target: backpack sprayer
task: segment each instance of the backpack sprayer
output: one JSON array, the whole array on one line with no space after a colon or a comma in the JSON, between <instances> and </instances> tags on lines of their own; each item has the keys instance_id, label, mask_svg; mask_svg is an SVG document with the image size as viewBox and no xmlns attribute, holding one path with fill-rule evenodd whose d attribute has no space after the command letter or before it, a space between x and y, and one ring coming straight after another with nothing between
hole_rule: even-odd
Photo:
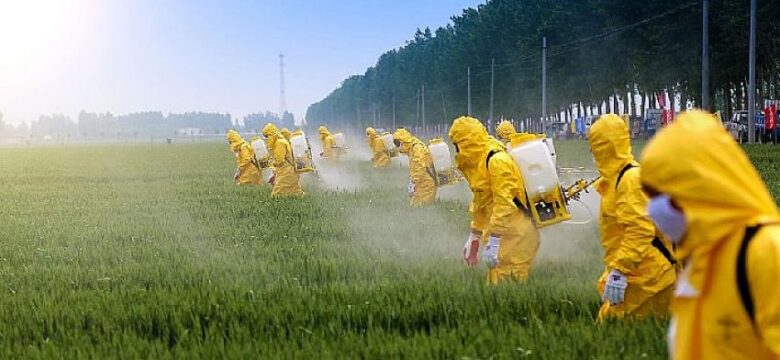
<instances>
[{"instance_id":1,"label":"backpack sprayer","mask_svg":"<svg viewBox=\"0 0 780 360\"><path fill-rule=\"evenodd\" d=\"M528 207L527 212L537 227L542 228L571 220L572 216L569 208L570 200L578 201L582 192L587 192L588 187L593 184L596 180L587 181L583 179L578 180L572 185L566 188L561 185L551 149L544 140L532 134L524 134L520 133L512 136L508 147L509 153L519 168L525 182L526 203Z\"/></svg>"},{"instance_id":2,"label":"backpack sprayer","mask_svg":"<svg viewBox=\"0 0 780 360\"><path fill-rule=\"evenodd\" d=\"M380 137L385 147L386 152L391 158L399 156L399 150L397 146L395 146L394 141L393 135L389 132L383 132Z\"/></svg>"},{"instance_id":3,"label":"backpack sprayer","mask_svg":"<svg viewBox=\"0 0 780 360\"><path fill-rule=\"evenodd\" d=\"M440 138L435 138L430 141L428 148L431 154L433 162L433 176L438 187L456 184L463 181L464 179L452 162L449 146Z\"/></svg>"},{"instance_id":4,"label":"backpack sprayer","mask_svg":"<svg viewBox=\"0 0 780 360\"><path fill-rule=\"evenodd\" d=\"M294 161L294 166L297 173L313 173L317 171L314 165L311 149L308 140L302 130L295 130L292 134L290 138Z\"/></svg>"},{"instance_id":5,"label":"backpack sprayer","mask_svg":"<svg viewBox=\"0 0 780 360\"><path fill-rule=\"evenodd\" d=\"M251 142L251 145L255 153L255 159L257 166L261 169L266 169L271 167L271 158L265 143L263 139L259 137L254 137Z\"/></svg>"},{"instance_id":6,"label":"backpack sprayer","mask_svg":"<svg viewBox=\"0 0 780 360\"><path fill-rule=\"evenodd\" d=\"M342 155L346 154L348 148L346 144L345 136L343 133L339 132L332 135L334 138L334 148L337 154Z\"/></svg>"}]
</instances>

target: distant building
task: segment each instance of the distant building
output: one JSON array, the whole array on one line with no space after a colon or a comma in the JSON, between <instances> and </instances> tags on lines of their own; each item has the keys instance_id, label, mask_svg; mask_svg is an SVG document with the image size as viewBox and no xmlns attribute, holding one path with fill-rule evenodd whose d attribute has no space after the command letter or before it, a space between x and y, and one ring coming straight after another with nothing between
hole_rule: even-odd
<instances>
[{"instance_id":1,"label":"distant building","mask_svg":"<svg viewBox=\"0 0 780 360\"><path fill-rule=\"evenodd\" d=\"M199 128L181 128L176 131L176 135L179 136L203 136L205 133L203 129Z\"/></svg>"}]
</instances>

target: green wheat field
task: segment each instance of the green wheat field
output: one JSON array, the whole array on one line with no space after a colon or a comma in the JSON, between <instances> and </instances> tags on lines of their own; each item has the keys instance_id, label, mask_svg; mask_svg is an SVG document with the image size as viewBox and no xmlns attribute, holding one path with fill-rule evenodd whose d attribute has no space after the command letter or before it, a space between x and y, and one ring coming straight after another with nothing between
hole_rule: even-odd
<instances>
[{"instance_id":1,"label":"green wheat field","mask_svg":"<svg viewBox=\"0 0 780 360\"><path fill-rule=\"evenodd\" d=\"M224 142L203 144L46 146L0 149L0 358L68 358L412 358L483 359L537 358L618 359L665 358L665 320L594 324L600 300L594 285L602 269L596 224L563 225L547 230L529 283L509 283L494 287L485 284L485 268L466 269L459 255L468 233L467 186L448 188L432 208L409 209L406 194L407 170L398 164L385 171L374 170L366 159L350 158L336 169L323 169L322 179L305 178L306 197L299 199L272 199L268 188L237 187L233 183L234 159ZM747 148L776 197L778 193L780 148L766 145ZM585 141L558 142L559 166L592 166Z\"/></svg>"}]
</instances>

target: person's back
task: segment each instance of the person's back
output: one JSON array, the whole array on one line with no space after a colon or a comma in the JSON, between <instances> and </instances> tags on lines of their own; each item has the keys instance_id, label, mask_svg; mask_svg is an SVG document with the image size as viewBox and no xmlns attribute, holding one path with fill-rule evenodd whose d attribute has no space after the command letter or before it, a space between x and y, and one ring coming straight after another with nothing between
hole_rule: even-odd
<instances>
[{"instance_id":1,"label":"person's back","mask_svg":"<svg viewBox=\"0 0 780 360\"><path fill-rule=\"evenodd\" d=\"M319 132L322 145L322 151L321 156L328 160L338 160L339 155L336 147L336 143L335 139L328 129L324 126L319 127Z\"/></svg>"},{"instance_id":2,"label":"person's back","mask_svg":"<svg viewBox=\"0 0 780 360\"><path fill-rule=\"evenodd\" d=\"M599 319L610 317L641 317L666 314L675 279L675 263L671 248L657 232L647 213L648 198L642 191L640 177L640 167L633 157L628 129L622 119L613 114L603 115L593 126L588 136L589 145L601 178L597 188L601 196L599 227L602 246L604 250L604 271L599 280L599 292L603 297L604 303L599 313Z\"/></svg>"},{"instance_id":3,"label":"person's back","mask_svg":"<svg viewBox=\"0 0 780 360\"><path fill-rule=\"evenodd\" d=\"M271 150L271 154L273 158L274 171L272 196L283 196L287 195L298 196L304 195L300 182L299 174L296 172L294 158L291 145L281 134L274 125L270 123L263 128L263 134L268 140L268 145Z\"/></svg>"},{"instance_id":4,"label":"person's back","mask_svg":"<svg viewBox=\"0 0 780 360\"><path fill-rule=\"evenodd\" d=\"M384 143L375 129L369 127L366 130L366 134L368 139L368 143L369 147L372 152L372 163L375 168L387 168L390 164L390 157Z\"/></svg>"},{"instance_id":5,"label":"person's back","mask_svg":"<svg viewBox=\"0 0 780 360\"><path fill-rule=\"evenodd\" d=\"M528 206L525 194L525 183L518 167L512 158L505 150L505 146L488 135L484 127L477 119L462 116L454 121L449 133L458 154L456 158L457 166L468 182L473 194L472 202L469 207L472 217L471 228L472 234L464 247L464 258L471 266L476 263L476 243L481 239L487 243L483 253L488 258L488 281L492 284L505 280L527 280L531 266L539 246L539 233L528 214Z\"/></svg>"},{"instance_id":6,"label":"person's back","mask_svg":"<svg viewBox=\"0 0 780 360\"><path fill-rule=\"evenodd\" d=\"M409 156L409 166L410 182L408 187L408 191L410 198L410 204L414 207L420 206L434 202L436 197L437 188L435 180L432 157L426 145L421 141L415 137L405 129L399 129L394 134L394 141L397 141L400 147L400 152Z\"/></svg>"},{"instance_id":7,"label":"person's back","mask_svg":"<svg viewBox=\"0 0 780 360\"><path fill-rule=\"evenodd\" d=\"M780 224L780 218L775 202L755 169L743 151L711 115L696 111L683 114L671 125L660 132L647 146L642 157L642 184L652 197L648 210L659 228L677 244L676 255L686 263L678 279L673 304L669 338L671 355L678 359L775 359L780 357Z\"/></svg>"},{"instance_id":8,"label":"person's back","mask_svg":"<svg viewBox=\"0 0 780 360\"><path fill-rule=\"evenodd\" d=\"M234 130L229 130L226 136L231 149L234 153L236 157L237 168L234 177L236 184L243 185L262 185L262 176L261 171L256 162L255 157L255 153L251 146Z\"/></svg>"}]
</instances>

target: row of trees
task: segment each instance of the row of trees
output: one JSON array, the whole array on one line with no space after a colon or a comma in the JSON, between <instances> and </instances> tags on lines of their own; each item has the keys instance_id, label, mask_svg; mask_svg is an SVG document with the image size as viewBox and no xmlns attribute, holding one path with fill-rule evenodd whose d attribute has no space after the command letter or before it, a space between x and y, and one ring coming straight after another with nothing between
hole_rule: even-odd
<instances>
[{"instance_id":1,"label":"row of trees","mask_svg":"<svg viewBox=\"0 0 780 360\"><path fill-rule=\"evenodd\" d=\"M290 113L285 113L281 118L276 114L271 112L247 114L241 123L235 122L230 114L200 112L172 113L166 115L158 111L139 112L122 115L115 115L111 113L96 113L81 111L75 121L66 115L60 114L42 115L28 127L24 122L16 128L4 123L0 113L0 137L26 137L41 138L49 136L55 138L89 138L94 139L124 137L171 137L176 135L179 130L190 128L198 129L204 134L224 134L228 129L237 128L246 131L257 131L268 122L272 122L286 126L294 127L294 116Z\"/></svg>"},{"instance_id":2,"label":"row of trees","mask_svg":"<svg viewBox=\"0 0 780 360\"><path fill-rule=\"evenodd\" d=\"M491 67L494 63L494 117L538 118L541 113L542 38L547 37L547 113L582 117L588 109L615 111L620 107L627 113L640 114L641 110L655 105L655 93L667 91L679 97L682 104L695 105L700 102L702 13L700 1L682 2L678 0L488 0L485 4L466 9L447 26L433 30L420 28L405 46L382 54L377 63L363 74L350 77L325 98L309 107L306 118L315 122L356 124L362 126L378 121L385 126L395 117L399 125L418 125L424 116L428 124L446 122L467 112L468 68L472 98L472 114L484 119L490 115ZM712 0L710 6L711 98L715 108L729 113L746 107L746 81L748 68L749 2L740 0ZM777 98L780 92L780 1L759 1L757 49L758 98Z\"/></svg>"},{"instance_id":3,"label":"row of trees","mask_svg":"<svg viewBox=\"0 0 780 360\"><path fill-rule=\"evenodd\" d=\"M284 114L281 118L275 113L269 112L250 114L244 117L243 120L244 129L248 131L258 131L268 123L272 123L276 124L280 127L287 127L292 130L295 126L295 120L293 114L286 112Z\"/></svg>"},{"instance_id":4,"label":"row of trees","mask_svg":"<svg viewBox=\"0 0 780 360\"><path fill-rule=\"evenodd\" d=\"M4 121L3 115L0 111L0 137L22 137L26 136L29 132L29 127L27 123L21 123L16 126L9 124Z\"/></svg>"}]
</instances>

